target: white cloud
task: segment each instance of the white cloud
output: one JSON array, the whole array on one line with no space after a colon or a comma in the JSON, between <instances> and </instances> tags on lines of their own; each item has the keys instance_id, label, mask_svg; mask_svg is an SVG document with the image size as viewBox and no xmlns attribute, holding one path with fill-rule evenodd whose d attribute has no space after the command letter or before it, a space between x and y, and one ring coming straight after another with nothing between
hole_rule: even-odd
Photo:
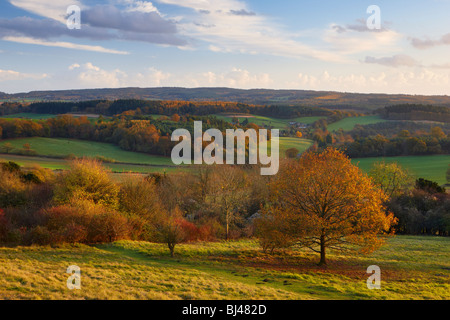
<instances>
[{"instance_id":1,"label":"white cloud","mask_svg":"<svg viewBox=\"0 0 450 320\"><path fill-rule=\"evenodd\" d=\"M450 84L450 73L441 70L433 71L423 67L419 67L412 71L403 71L392 69L371 74L356 73L342 74L336 74L325 71L320 74L310 74L300 73L295 81L285 82L288 87L294 89L318 90L363 93L413 94L443 95L448 94L448 88Z\"/></svg>"},{"instance_id":2,"label":"white cloud","mask_svg":"<svg viewBox=\"0 0 450 320\"><path fill-rule=\"evenodd\" d=\"M165 82L165 81L170 79L171 75L154 68L148 68L138 73L128 73L121 70L120 69L108 70L103 69L89 62L81 65L76 63L69 67L70 73L64 75L65 78L74 81L70 86L80 88L108 88L131 87L149 87L162 86ZM62 75L58 75L57 78L62 78Z\"/></svg>"},{"instance_id":3,"label":"white cloud","mask_svg":"<svg viewBox=\"0 0 450 320\"><path fill-rule=\"evenodd\" d=\"M72 64L71 67L70 65L68 69L71 70L73 70L81 67L79 64L75 63L76 64Z\"/></svg>"},{"instance_id":4,"label":"white cloud","mask_svg":"<svg viewBox=\"0 0 450 320\"><path fill-rule=\"evenodd\" d=\"M292 39L292 35L287 32L264 16L253 13L243 1L231 0L157 0L162 3L170 4L192 9L192 15L177 22L185 35L209 43L209 47L212 51L233 52L252 54L264 54L296 58L316 59L335 62L343 60L341 56L330 51L321 50ZM236 12L246 12L252 14L236 14Z\"/></svg>"},{"instance_id":5,"label":"white cloud","mask_svg":"<svg viewBox=\"0 0 450 320\"><path fill-rule=\"evenodd\" d=\"M201 73L184 75L184 77L177 77L176 79L172 79L171 85L190 87L227 87L247 89L264 88L270 88L274 83L274 81L268 73L260 73L254 74L247 70L238 68L233 68L226 72L218 73L210 71Z\"/></svg>"},{"instance_id":6,"label":"white cloud","mask_svg":"<svg viewBox=\"0 0 450 320\"><path fill-rule=\"evenodd\" d=\"M385 30L378 32L363 32L352 29L347 29L342 33L336 24L331 24L329 28L324 33L323 40L332 46L331 50L337 51L341 54L346 55L361 53L366 52L377 53L379 52L385 54L388 52L397 52L401 49L399 42L403 36L397 32L392 30Z\"/></svg>"},{"instance_id":7,"label":"white cloud","mask_svg":"<svg viewBox=\"0 0 450 320\"><path fill-rule=\"evenodd\" d=\"M47 74L35 74L23 73L11 70L1 70L0 68L0 82L7 81L14 81L18 80L31 79L38 80L43 79L47 77Z\"/></svg>"},{"instance_id":8,"label":"white cloud","mask_svg":"<svg viewBox=\"0 0 450 320\"><path fill-rule=\"evenodd\" d=\"M364 62L366 63L373 64L377 64L392 67L399 67L403 66L410 67L420 66L420 63L410 56L402 54L400 55L395 55L391 57L387 57L377 58L369 56L367 56Z\"/></svg>"},{"instance_id":9,"label":"white cloud","mask_svg":"<svg viewBox=\"0 0 450 320\"><path fill-rule=\"evenodd\" d=\"M65 24L66 22L67 8L72 5L77 5L81 8L84 8L81 2L77 0L57 0L59 1L51 0L8 0L11 4L22 9L36 14L45 17L50 18Z\"/></svg>"},{"instance_id":10,"label":"white cloud","mask_svg":"<svg viewBox=\"0 0 450 320\"><path fill-rule=\"evenodd\" d=\"M129 54L129 52L110 49L99 46L85 45L81 44L77 44L69 42L62 42L60 41L56 42L44 40L36 39L29 37L14 37L8 36L10 37L4 37L0 40L15 42L18 43L39 45L53 47L57 47L70 49L90 51L104 53L114 54L125 55Z\"/></svg>"},{"instance_id":11,"label":"white cloud","mask_svg":"<svg viewBox=\"0 0 450 320\"><path fill-rule=\"evenodd\" d=\"M136 11L148 13L151 12L156 12L161 15L161 14L158 10L153 4L152 2L135 0L121 0L123 1L121 2L128 6L126 10L130 12Z\"/></svg>"}]
</instances>

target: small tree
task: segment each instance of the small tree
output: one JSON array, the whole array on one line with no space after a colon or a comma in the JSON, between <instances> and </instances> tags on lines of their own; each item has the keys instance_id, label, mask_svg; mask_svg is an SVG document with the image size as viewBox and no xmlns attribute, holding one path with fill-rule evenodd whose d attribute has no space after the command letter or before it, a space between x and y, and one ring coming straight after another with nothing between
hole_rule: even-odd
<instances>
[{"instance_id":1,"label":"small tree","mask_svg":"<svg viewBox=\"0 0 450 320\"><path fill-rule=\"evenodd\" d=\"M8 154L13 150L14 150L14 146L10 143L6 143L2 145L1 150Z\"/></svg>"},{"instance_id":2,"label":"small tree","mask_svg":"<svg viewBox=\"0 0 450 320\"><path fill-rule=\"evenodd\" d=\"M180 210L177 207L174 211L169 214L167 218L163 220L158 228L158 238L159 242L167 244L170 252L171 257L174 257L175 247L176 245L185 241L187 236L182 227L182 215Z\"/></svg>"},{"instance_id":3,"label":"small tree","mask_svg":"<svg viewBox=\"0 0 450 320\"><path fill-rule=\"evenodd\" d=\"M378 162L374 164L369 174L373 181L389 198L398 196L407 190L412 188L414 180L410 174L397 163L387 163L383 162Z\"/></svg>"},{"instance_id":4,"label":"small tree","mask_svg":"<svg viewBox=\"0 0 450 320\"><path fill-rule=\"evenodd\" d=\"M215 168L212 179L211 194L208 204L212 210L218 212L225 225L225 237L228 241L230 237L230 230L233 225L241 220L241 216L244 212L246 203L249 198L250 192L248 182L244 173L241 168L223 165Z\"/></svg>"},{"instance_id":5,"label":"small tree","mask_svg":"<svg viewBox=\"0 0 450 320\"><path fill-rule=\"evenodd\" d=\"M171 118L171 120L175 122L179 122L181 118L178 114L174 114Z\"/></svg>"}]
</instances>

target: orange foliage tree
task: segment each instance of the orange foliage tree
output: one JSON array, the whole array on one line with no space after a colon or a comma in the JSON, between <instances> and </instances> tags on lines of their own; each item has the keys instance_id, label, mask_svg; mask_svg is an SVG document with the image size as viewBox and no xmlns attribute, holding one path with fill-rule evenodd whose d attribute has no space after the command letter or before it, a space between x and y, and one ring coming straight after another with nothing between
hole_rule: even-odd
<instances>
[{"instance_id":1,"label":"orange foliage tree","mask_svg":"<svg viewBox=\"0 0 450 320\"><path fill-rule=\"evenodd\" d=\"M275 227L282 228L284 235L290 238L288 242L295 243L321 254L320 265L327 265L326 254L328 248L340 250L357 250L363 253L368 253L377 249L383 244L385 239L382 235L387 235L396 221L392 214L387 215L383 203L387 198L365 173L351 163L350 159L341 152L333 148L329 148L321 153L306 153L297 161L291 161L284 164L277 177L271 184L272 193L274 198L272 204L264 210L263 217L268 223L272 219L281 219L286 223L271 223Z\"/></svg>"}]
</instances>

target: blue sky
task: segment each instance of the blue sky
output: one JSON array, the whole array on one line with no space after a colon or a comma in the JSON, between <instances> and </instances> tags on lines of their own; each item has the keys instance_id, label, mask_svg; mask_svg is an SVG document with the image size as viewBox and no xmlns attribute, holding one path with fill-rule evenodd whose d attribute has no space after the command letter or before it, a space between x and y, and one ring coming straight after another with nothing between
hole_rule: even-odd
<instances>
[{"instance_id":1,"label":"blue sky","mask_svg":"<svg viewBox=\"0 0 450 320\"><path fill-rule=\"evenodd\" d=\"M369 93L450 94L450 0L405 1L317 0L158 0L151 1L137 0L6 0L0 2L0 91L11 93L39 90L130 87L180 86L185 87L216 87L326 90ZM69 30L66 25L66 10L71 4L81 7L81 30ZM370 30L367 26L369 5L377 5L381 11L381 30Z\"/></svg>"}]
</instances>

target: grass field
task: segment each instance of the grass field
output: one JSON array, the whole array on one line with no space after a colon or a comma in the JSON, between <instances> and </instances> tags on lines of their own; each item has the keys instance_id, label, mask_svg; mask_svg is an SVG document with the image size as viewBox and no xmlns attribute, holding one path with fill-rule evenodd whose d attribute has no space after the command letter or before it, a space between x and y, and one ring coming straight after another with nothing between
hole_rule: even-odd
<instances>
[{"instance_id":1,"label":"grass field","mask_svg":"<svg viewBox=\"0 0 450 320\"><path fill-rule=\"evenodd\" d=\"M450 299L450 238L443 238L398 236L390 240L387 246L368 256L346 256L330 251L328 268L321 268L316 265L317 255L298 249L272 255L263 254L255 240L244 240L233 242L203 243L181 245L176 248L176 258L170 258L166 246L152 243L123 241L107 245L89 246L79 245L73 246L0 248L0 299L170 299L174 300L217 299L345 299ZM66 286L67 277L66 270L71 264L81 267L81 290L69 291ZM367 277L366 270L371 264L381 267L381 290L369 290L366 285Z\"/></svg>"},{"instance_id":2,"label":"grass field","mask_svg":"<svg viewBox=\"0 0 450 320\"><path fill-rule=\"evenodd\" d=\"M3 140L0 144L0 146L6 143L11 143L17 149L21 149L25 143L29 143L32 149L36 151L38 156L51 157L64 157L72 154L78 157L86 156L91 157L102 156L109 159L113 159L117 162L132 164L140 164L158 166L173 166L171 159L167 157L154 156L145 154L125 151L116 146L110 144L95 142L69 139L49 138L34 137L26 138ZM285 151L290 148L296 148L302 153L312 145L312 141L304 139L284 137L280 137L280 153L283 157ZM45 158L42 163L45 165ZM47 159L46 160L53 163L54 162Z\"/></svg>"},{"instance_id":3,"label":"grass field","mask_svg":"<svg viewBox=\"0 0 450 320\"><path fill-rule=\"evenodd\" d=\"M43 120L56 117L56 115L50 114L44 114L24 113L17 113L19 114L15 114L2 116L0 118L7 119L24 119L39 120Z\"/></svg>"},{"instance_id":4,"label":"grass field","mask_svg":"<svg viewBox=\"0 0 450 320\"><path fill-rule=\"evenodd\" d=\"M356 117L346 118L342 120L335 123L331 124L327 127L330 132L336 131L342 128L345 131L351 131L357 125L365 125L374 124L387 121L388 120L381 119L381 117L377 115L378 116L370 116Z\"/></svg>"},{"instance_id":5,"label":"grass field","mask_svg":"<svg viewBox=\"0 0 450 320\"><path fill-rule=\"evenodd\" d=\"M405 168L409 169L410 173L414 175L418 178L423 178L437 182L440 184L446 184L446 174L450 161L450 155L437 155L435 156L417 156L399 157L377 158L352 159L353 163L359 163L359 167L366 172L370 171L371 167L375 162L384 161L388 163L396 162Z\"/></svg>"},{"instance_id":6,"label":"grass field","mask_svg":"<svg viewBox=\"0 0 450 320\"><path fill-rule=\"evenodd\" d=\"M304 117L289 119L281 119L270 117L266 117L254 115L235 115L239 118L240 122L244 121L246 117L250 123L254 123L260 126L268 126L277 129L281 130L289 128L289 123L293 121L306 124L311 124L314 122L327 117ZM232 122L233 115L217 114L213 116L215 116L219 119L226 121L230 123Z\"/></svg>"},{"instance_id":7,"label":"grass field","mask_svg":"<svg viewBox=\"0 0 450 320\"><path fill-rule=\"evenodd\" d=\"M15 155L0 154L0 161L12 161L26 168L30 168L36 165L53 170L65 170L69 168L69 162L63 159L59 159L42 157L31 157L27 156ZM115 173L142 173L140 174L171 172L178 170L176 167L166 166L159 166L139 165L111 163L104 163L103 165L108 168ZM119 178L120 175L113 175Z\"/></svg>"},{"instance_id":8,"label":"grass field","mask_svg":"<svg viewBox=\"0 0 450 320\"><path fill-rule=\"evenodd\" d=\"M36 151L37 155L44 156L64 157L72 154L78 157L86 156L91 157L102 156L109 159L113 159L118 162L134 164L156 165L160 165L164 166L169 165L173 165L170 158L156 156L152 156L147 154L124 151L117 146L111 144L87 141L68 139L48 138L34 137L32 138L24 138L7 140L3 140L0 144L1 145L7 142L11 143L16 149L21 149L25 143L29 143L32 149Z\"/></svg>"},{"instance_id":9,"label":"grass field","mask_svg":"<svg viewBox=\"0 0 450 320\"><path fill-rule=\"evenodd\" d=\"M302 139L290 137L281 137L280 140L280 157L285 157L285 151L291 148L295 148L299 150L301 154L307 150L307 149L313 145L313 141L305 139Z\"/></svg>"}]
</instances>

